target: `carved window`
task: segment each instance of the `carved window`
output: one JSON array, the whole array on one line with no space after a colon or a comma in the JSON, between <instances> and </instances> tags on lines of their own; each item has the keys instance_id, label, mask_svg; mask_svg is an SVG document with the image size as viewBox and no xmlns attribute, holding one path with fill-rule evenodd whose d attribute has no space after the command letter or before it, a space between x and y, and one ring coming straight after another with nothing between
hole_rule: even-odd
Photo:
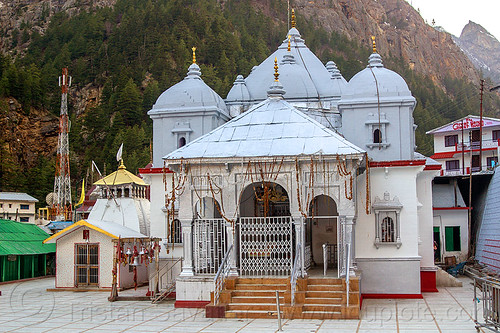
<instances>
[{"instance_id":1,"label":"carved window","mask_svg":"<svg viewBox=\"0 0 500 333\"><path fill-rule=\"evenodd\" d=\"M373 143L382 143L382 134L380 130L381 129L375 129L373 133Z\"/></svg>"},{"instance_id":2,"label":"carved window","mask_svg":"<svg viewBox=\"0 0 500 333\"><path fill-rule=\"evenodd\" d=\"M394 220L390 217L386 217L382 219L381 228L381 242L394 242L395 240L395 229Z\"/></svg>"},{"instance_id":3,"label":"carved window","mask_svg":"<svg viewBox=\"0 0 500 333\"><path fill-rule=\"evenodd\" d=\"M374 244L377 248L381 245L396 245L397 249L402 245L400 234L400 213L403 206L402 205L397 197L391 199L389 193L385 191L383 199L376 197L372 206L375 214L375 239Z\"/></svg>"}]
</instances>

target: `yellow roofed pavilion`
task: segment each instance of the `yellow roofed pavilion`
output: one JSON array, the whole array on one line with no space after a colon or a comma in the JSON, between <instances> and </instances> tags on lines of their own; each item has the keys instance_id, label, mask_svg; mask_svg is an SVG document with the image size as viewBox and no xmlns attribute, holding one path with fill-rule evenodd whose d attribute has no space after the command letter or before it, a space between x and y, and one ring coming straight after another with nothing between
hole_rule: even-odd
<instances>
[{"instance_id":1,"label":"yellow roofed pavilion","mask_svg":"<svg viewBox=\"0 0 500 333\"><path fill-rule=\"evenodd\" d=\"M145 186L146 184L142 179L128 171L126 169L125 165L123 164L123 160L121 160L119 165L118 170L105 177L102 178L94 183L94 185L110 186L115 185L134 184L141 185Z\"/></svg>"}]
</instances>

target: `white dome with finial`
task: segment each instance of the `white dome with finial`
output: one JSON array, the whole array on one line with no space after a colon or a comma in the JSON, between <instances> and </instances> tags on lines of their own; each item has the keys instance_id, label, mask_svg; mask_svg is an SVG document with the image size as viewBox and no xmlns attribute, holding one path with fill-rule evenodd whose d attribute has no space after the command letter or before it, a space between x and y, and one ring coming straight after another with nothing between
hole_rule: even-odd
<instances>
[{"instance_id":1,"label":"white dome with finial","mask_svg":"<svg viewBox=\"0 0 500 333\"><path fill-rule=\"evenodd\" d=\"M369 58L367 67L352 77L343 93L339 104L348 103L352 103L356 101L376 101L380 99L381 101L414 99L404 79L397 73L384 67L381 56L377 53L372 53Z\"/></svg>"},{"instance_id":2,"label":"white dome with finial","mask_svg":"<svg viewBox=\"0 0 500 333\"><path fill-rule=\"evenodd\" d=\"M189 66L187 75L183 80L169 88L160 95L148 114L151 115L168 112L178 112L184 109L197 110L201 111L219 109L222 113L229 114L223 99L211 88L202 80L200 67L195 62Z\"/></svg>"},{"instance_id":3,"label":"white dome with finial","mask_svg":"<svg viewBox=\"0 0 500 333\"><path fill-rule=\"evenodd\" d=\"M269 70L272 66L275 58L283 65L280 82L285 87L286 91L285 99L289 100L310 101L317 101L330 100L336 97L341 97L331 79L331 75L320 60L309 50L296 27L292 23L292 28L289 30L287 35L290 39L290 51L288 51L288 38L284 40L277 50L257 66L253 68L251 72L245 80L245 83L253 102L264 101L267 97L267 88L271 82L268 76ZM230 103L235 101L233 91L240 88L234 85L226 98L226 102ZM293 56L293 61L286 60L289 55Z\"/></svg>"},{"instance_id":4,"label":"white dome with finial","mask_svg":"<svg viewBox=\"0 0 500 333\"><path fill-rule=\"evenodd\" d=\"M227 99L232 101L239 102L243 102L250 101L251 99L250 94L247 87L246 86L244 78L242 75L238 75L236 79L233 84L233 88L230 91L227 97Z\"/></svg>"}]
</instances>

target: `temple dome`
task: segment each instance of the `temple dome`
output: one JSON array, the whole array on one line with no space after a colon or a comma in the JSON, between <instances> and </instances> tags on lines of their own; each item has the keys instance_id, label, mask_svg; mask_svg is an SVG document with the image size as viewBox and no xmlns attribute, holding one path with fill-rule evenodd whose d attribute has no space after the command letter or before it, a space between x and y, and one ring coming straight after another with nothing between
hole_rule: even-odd
<instances>
[{"instance_id":1,"label":"temple dome","mask_svg":"<svg viewBox=\"0 0 500 333\"><path fill-rule=\"evenodd\" d=\"M149 115L168 112L175 112L184 110L201 111L213 110L218 109L227 115L228 113L224 100L211 88L202 80L199 66L195 62L189 67L187 75L183 80L169 88L160 95L150 111L148 113Z\"/></svg>"},{"instance_id":2,"label":"temple dome","mask_svg":"<svg viewBox=\"0 0 500 333\"><path fill-rule=\"evenodd\" d=\"M346 87L339 104L350 103L357 101L377 101L378 97L382 100L386 101L393 100L405 100L407 99L414 100L406 82L400 75L393 71L385 68L383 65L381 56L377 53L373 53L369 58L367 67L352 77Z\"/></svg>"},{"instance_id":3,"label":"temple dome","mask_svg":"<svg viewBox=\"0 0 500 333\"><path fill-rule=\"evenodd\" d=\"M245 80L246 86L253 101L261 101L267 99L267 88L272 83L269 74L274 65L274 59L277 58L280 63L284 64L280 69L280 81L286 91L285 99L305 100L309 101L314 100L331 99L335 97L340 97L340 93L335 89L331 79L331 75L320 60L308 49L300 35L299 31L294 27L289 30L288 35L290 38L290 53L288 50L288 38L284 40L277 50L257 66L253 68L251 72ZM230 103L235 102L233 90L239 87L233 86L227 97L226 102ZM287 54L291 54L295 60L293 64L286 64L286 58ZM297 72L287 74L288 70L283 68L289 65L289 69L293 69ZM296 88L297 83L301 84Z\"/></svg>"},{"instance_id":4,"label":"temple dome","mask_svg":"<svg viewBox=\"0 0 500 333\"><path fill-rule=\"evenodd\" d=\"M246 86L244 78L242 75L238 75L234 83L232 88L228 94L227 96L227 100L230 100L234 102L250 101L251 99L248 89Z\"/></svg>"}]
</instances>

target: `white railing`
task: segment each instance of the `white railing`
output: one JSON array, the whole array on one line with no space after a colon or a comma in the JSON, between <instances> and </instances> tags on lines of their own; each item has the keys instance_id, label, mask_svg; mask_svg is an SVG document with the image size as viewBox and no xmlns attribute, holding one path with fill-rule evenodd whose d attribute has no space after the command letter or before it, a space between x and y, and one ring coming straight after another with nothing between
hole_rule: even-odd
<instances>
[{"instance_id":1,"label":"white railing","mask_svg":"<svg viewBox=\"0 0 500 333\"><path fill-rule=\"evenodd\" d=\"M175 290L176 278L181 269L180 266L177 270L176 267L179 263L182 267L182 258L179 258L172 262L169 262L156 272L149 277L150 286L157 284L156 287L153 287L153 290L160 290L160 292L153 295L151 299L153 303L157 303L161 301L170 295ZM163 284L167 287L162 288ZM152 285L151 281L154 281Z\"/></svg>"},{"instance_id":2,"label":"white railing","mask_svg":"<svg viewBox=\"0 0 500 333\"><path fill-rule=\"evenodd\" d=\"M302 271L301 266L302 266L301 253L302 253L301 248L301 243L297 242L296 246L295 257L291 275L290 279L291 291L291 304L294 305L295 303L295 298L296 286L298 277Z\"/></svg>"},{"instance_id":3,"label":"white railing","mask_svg":"<svg viewBox=\"0 0 500 333\"><path fill-rule=\"evenodd\" d=\"M224 254L226 250L226 237L225 220L221 219L195 219L193 227L193 252L194 270L197 275L212 275L216 273L223 259Z\"/></svg>"},{"instance_id":4,"label":"white railing","mask_svg":"<svg viewBox=\"0 0 500 333\"><path fill-rule=\"evenodd\" d=\"M477 331L481 327L487 328L493 331L498 332L500 329L500 283L493 281L477 277L474 277L474 309L475 315L474 320ZM482 308L484 323L480 323L478 320L478 313L477 304L481 301L484 303ZM481 298L478 297L477 292L478 287L480 290Z\"/></svg>"},{"instance_id":5,"label":"white railing","mask_svg":"<svg viewBox=\"0 0 500 333\"><path fill-rule=\"evenodd\" d=\"M327 273L328 264L332 264L333 267L336 267L337 263L337 245L335 244L330 244L327 242L322 245L323 251L323 257L324 277L325 275L326 277Z\"/></svg>"},{"instance_id":6,"label":"white railing","mask_svg":"<svg viewBox=\"0 0 500 333\"><path fill-rule=\"evenodd\" d=\"M346 284L346 302L347 308L349 305L350 283L350 244L346 244L346 267L345 265L346 270L346 274L345 278Z\"/></svg>"},{"instance_id":7,"label":"white railing","mask_svg":"<svg viewBox=\"0 0 500 333\"><path fill-rule=\"evenodd\" d=\"M466 150L470 150L471 148L474 150L478 150L480 146L480 142L478 141L471 141L473 142L468 142L458 143L454 146L456 151ZM482 143L482 149L489 148L495 148L499 146L500 146L500 140L483 140Z\"/></svg>"},{"instance_id":8,"label":"white railing","mask_svg":"<svg viewBox=\"0 0 500 333\"><path fill-rule=\"evenodd\" d=\"M221 291L224 289L226 278L228 277L230 270L230 261L229 259L232 254L233 245L231 245L225 254L221 264L218 269L216 276L214 278L214 305L217 305L219 301Z\"/></svg>"}]
</instances>

